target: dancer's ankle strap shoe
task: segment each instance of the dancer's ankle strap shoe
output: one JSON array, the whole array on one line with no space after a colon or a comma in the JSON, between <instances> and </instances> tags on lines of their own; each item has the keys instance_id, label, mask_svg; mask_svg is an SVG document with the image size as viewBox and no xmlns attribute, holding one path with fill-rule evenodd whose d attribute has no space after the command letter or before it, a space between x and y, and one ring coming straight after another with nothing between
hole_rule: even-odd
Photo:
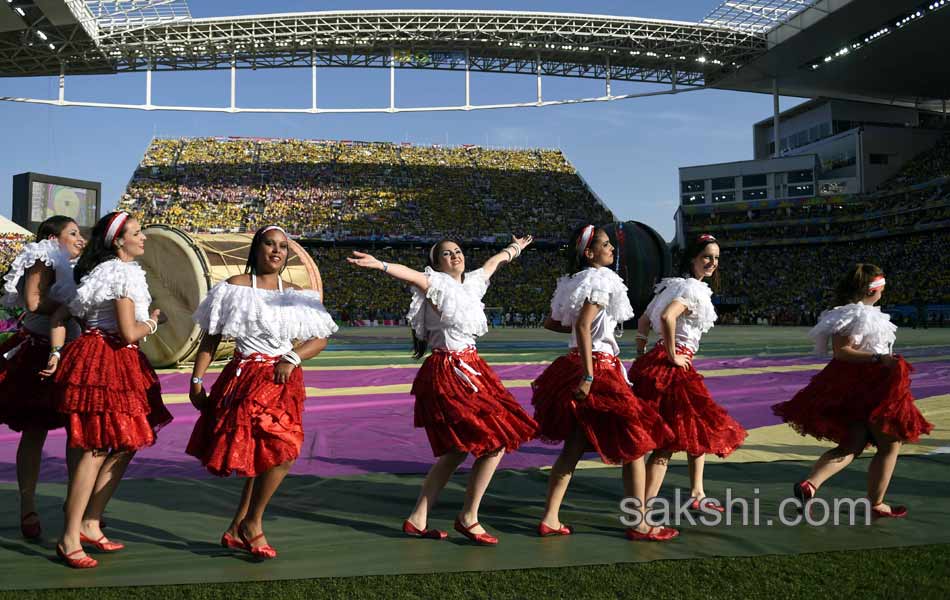
<instances>
[{"instance_id":1,"label":"dancer's ankle strap shoe","mask_svg":"<svg viewBox=\"0 0 950 600\"><path fill-rule=\"evenodd\" d=\"M538 524L537 531L540 537L557 536L564 536L573 534L574 531L572 527L562 523L559 528L553 528L548 526L543 521Z\"/></svg>"},{"instance_id":2,"label":"dancer's ankle strap shoe","mask_svg":"<svg viewBox=\"0 0 950 600\"><path fill-rule=\"evenodd\" d=\"M447 532L435 529L427 529L429 528L420 529L414 526L409 520L405 520L402 527L403 532L407 535L411 537L439 540L443 540L447 538L448 534Z\"/></svg>"},{"instance_id":3,"label":"dancer's ankle strap shoe","mask_svg":"<svg viewBox=\"0 0 950 600\"><path fill-rule=\"evenodd\" d=\"M39 515L35 512L29 512L22 516L20 525L21 533L25 539L35 539L40 537L42 532L41 524L39 520ZM32 517L38 519L34 522L28 523L26 521Z\"/></svg>"},{"instance_id":4,"label":"dancer's ankle strap shoe","mask_svg":"<svg viewBox=\"0 0 950 600\"><path fill-rule=\"evenodd\" d=\"M82 548L66 554L57 543L56 550L57 556L65 562L69 567L77 569L83 569L94 568L98 565L98 561L91 557L85 555L80 558L72 558L76 555L84 552Z\"/></svg>"},{"instance_id":5,"label":"dancer's ankle strap shoe","mask_svg":"<svg viewBox=\"0 0 950 600\"><path fill-rule=\"evenodd\" d=\"M480 545L495 545L499 542L498 538L487 533L472 533L471 530L480 524L476 522L466 527L461 522L459 518L456 518L454 524L454 529L470 540Z\"/></svg>"},{"instance_id":6,"label":"dancer's ankle strap shoe","mask_svg":"<svg viewBox=\"0 0 950 600\"><path fill-rule=\"evenodd\" d=\"M102 552L107 552L107 553L120 551L125 548L124 544L118 542L106 541L106 536L104 535L97 540L93 540L80 532L80 542L84 544L91 544L98 550Z\"/></svg>"},{"instance_id":7,"label":"dancer's ankle strap shoe","mask_svg":"<svg viewBox=\"0 0 950 600\"><path fill-rule=\"evenodd\" d=\"M238 532L241 539L244 543L245 549L251 553L254 557L262 559L272 559L277 557L277 552L275 548L268 544L257 547L252 546L253 542L263 538L265 534L263 532L250 539L247 538L243 529L239 528Z\"/></svg>"},{"instance_id":8,"label":"dancer's ankle strap shoe","mask_svg":"<svg viewBox=\"0 0 950 600\"><path fill-rule=\"evenodd\" d=\"M651 527L646 533L640 532L633 528L626 529L626 537L632 541L667 541L679 536L679 531L675 529L666 527Z\"/></svg>"},{"instance_id":9,"label":"dancer's ankle strap shoe","mask_svg":"<svg viewBox=\"0 0 950 600\"><path fill-rule=\"evenodd\" d=\"M817 493L817 489L809 480L804 480L793 485L793 494L803 505L815 497Z\"/></svg>"},{"instance_id":10,"label":"dancer's ankle strap shoe","mask_svg":"<svg viewBox=\"0 0 950 600\"><path fill-rule=\"evenodd\" d=\"M700 512L704 509L711 510L721 513L725 512L725 507L718 503L706 498L699 499L695 497L689 507L690 510L696 512Z\"/></svg>"},{"instance_id":11,"label":"dancer's ankle strap shoe","mask_svg":"<svg viewBox=\"0 0 950 600\"><path fill-rule=\"evenodd\" d=\"M871 509L872 516L875 518L903 518L907 516L908 512L907 508L904 506L892 506L888 512L872 506ZM883 502L882 504L876 506L883 506Z\"/></svg>"},{"instance_id":12,"label":"dancer's ankle strap shoe","mask_svg":"<svg viewBox=\"0 0 950 600\"><path fill-rule=\"evenodd\" d=\"M225 548L232 549L237 549L242 550L246 548L245 544L241 540L237 539L232 536L226 531L222 536L220 541L220 545Z\"/></svg>"}]
</instances>

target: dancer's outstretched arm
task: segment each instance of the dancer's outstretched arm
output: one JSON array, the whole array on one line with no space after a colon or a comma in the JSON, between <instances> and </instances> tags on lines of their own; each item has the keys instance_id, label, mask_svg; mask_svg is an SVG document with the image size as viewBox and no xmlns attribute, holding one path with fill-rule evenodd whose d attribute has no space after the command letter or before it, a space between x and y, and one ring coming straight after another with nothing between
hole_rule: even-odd
<instances>
[{"instance_id":1,"label":"dancer's outstretched arm","mask_svg":"<svg viewBox=\"0 0 950 600\"><path fill-rule=\"evenodd\" d=\"M487 278L491 278L498 267L511 261L518 257L525 248L532 243L533 238L530 234L521 238L512 236L512 242L501 251L486 260L482 267Z\"/></svg>"},{"instance_id":2,"label":"dancer's outstretched arm","mask_svg":"<svg viewBox=\"0 0 950 600\"><path fill-rule=\"evenodd\" d=\"M405 266L395 263L389 263L378 259L367 253L357 251L353 251L351 256L346 259L349 263L362 268L379 270L396 279L405 282L418 288L423 292L427 291L428 287L428 278L425 274Z\"/></svg>"}]
</instances>

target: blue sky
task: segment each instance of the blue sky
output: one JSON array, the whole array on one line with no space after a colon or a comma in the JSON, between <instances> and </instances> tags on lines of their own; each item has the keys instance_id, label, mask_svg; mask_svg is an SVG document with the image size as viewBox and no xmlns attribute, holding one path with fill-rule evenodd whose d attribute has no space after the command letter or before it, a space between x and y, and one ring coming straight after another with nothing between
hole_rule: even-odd
<instances>
[{"instance_id":1,"label":"blue sky","mask_svg":"<svg viewBox=\"0 0 950 600\"><path fill-rule=\"evenodd\" d=\"M667 238L672 238L678 167L752 158L752 123L771 114L771 96L707 90L677 95L561 107L510 109L461 113L308 115L180 113L49 107L0 102L0 115L5 141L0 151L0 214L11 216L12 175L26 170L103 182L103 208L113 208L152 136L249 136L486 145L508 147L560 147L599 196L623 220L636 219L651 225ZM697 21L715 7L717 0L636 1L460 2L342 2L190 0L193 17L345 9L420 8L492 9L595 13ZM238 72L237 103L241 106L310 106L310 86L307 68ZM317 76L320 106L388 106L388 71L372 69L321 69ZM154 76L153 104L226 105L229 100L229 73L159 73ZM430 73L397 71L397 105L464 104L464 77L459 73ZM144 103L144 74L67 78L66 96L73 100ZM535 80L532 76L472 74L472 103L527 101L535 99ZM58 93L55 78L0 79L0 95L52 98ZM544 78L544 99L596 96L603 94L603 82ZM644 92L655 89L645 84L614 82L613 94ZM783 110L801 100L783 98Z\"/></svg>"}]
</instances>

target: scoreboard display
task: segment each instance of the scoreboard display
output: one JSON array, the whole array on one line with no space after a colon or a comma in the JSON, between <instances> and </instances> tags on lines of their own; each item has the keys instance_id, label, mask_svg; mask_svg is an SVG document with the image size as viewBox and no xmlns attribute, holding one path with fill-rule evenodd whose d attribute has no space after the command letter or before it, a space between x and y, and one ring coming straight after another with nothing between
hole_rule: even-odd
<instances>
[{"instance_id":1,"label":"scoreboard display","mask_svg":"<svg viewBox=\"0 0 950 600\"><path fill-rule=\"evenodd\" d=\"M55 215L63 215L73 218L84 233L88 233L99 218L101 201L101 183L63 178L34 173L24 173L14 176L13 213L14 222L34 232L45 219Z\"/></svg>"}]
</instances>

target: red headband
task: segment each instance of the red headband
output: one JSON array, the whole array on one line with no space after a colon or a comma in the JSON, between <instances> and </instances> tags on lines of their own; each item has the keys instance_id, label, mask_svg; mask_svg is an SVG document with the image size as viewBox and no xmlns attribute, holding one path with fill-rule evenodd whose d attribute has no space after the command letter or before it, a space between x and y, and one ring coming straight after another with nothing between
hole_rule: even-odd
<instances>
[{"instance_id":1,"label":"red headband","mask_svg":"<svg viewBox=\"0 0 950 600\"><path fill-rule=\"evenodd\" d=\"M706 242L704 241L717 242L716 238L712 235L707 233L708 234L701 234L696 240Z\"/></svg>"},{"instance_id":2,"label":"red headband","mask_svg":"<svg viewBox=\"0 0 950 600\"><path fill-rule=\"evenodd\" d=\"M592 241L595 228L593 225L586 225L582 230L577 242L577 248L576 248L578 255L582 255L589 247Z\"/></svg>"},{"instance_id":3,"label":"red headband","mask_svg":"<svg viewBox=\"0 0 950 600\"><path fill-rule=\"evenodd\" d=\"M114 240L130 215L126 212L122 211L115 214L110 220L105 232L104 240L106 247L111 246Z\"/></svg>"}]
</instances>

